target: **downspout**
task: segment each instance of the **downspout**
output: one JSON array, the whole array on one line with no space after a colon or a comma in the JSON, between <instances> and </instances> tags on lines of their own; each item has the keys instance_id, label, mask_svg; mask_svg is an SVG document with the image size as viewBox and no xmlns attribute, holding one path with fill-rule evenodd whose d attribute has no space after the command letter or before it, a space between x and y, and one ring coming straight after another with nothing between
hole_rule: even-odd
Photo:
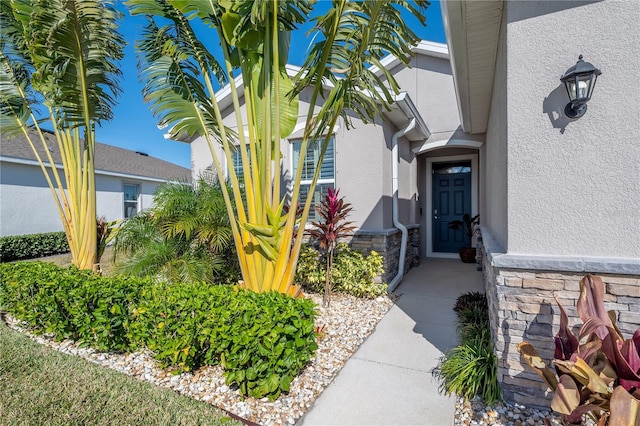
<instances>
[{"instance_id":1,"label":"downspout","mask_svg":"<svg viewBox=\"0 0 640 426\"><path fill-rule=\"evenodd\" d=\"M398 269L397 273L388 286L388 291L392 292L400 282L404 274L404 269L406 254L406 246L408 239L408 229L399 221L398 192L398 164L399 160L398 139L403 136L414 128L416 124L416 119L412 118L406 128L395 133L392 137L392 192L393 196L392 205L392 213L393 225L400 230L402 234Z\"/></svg>"}]
</instances>

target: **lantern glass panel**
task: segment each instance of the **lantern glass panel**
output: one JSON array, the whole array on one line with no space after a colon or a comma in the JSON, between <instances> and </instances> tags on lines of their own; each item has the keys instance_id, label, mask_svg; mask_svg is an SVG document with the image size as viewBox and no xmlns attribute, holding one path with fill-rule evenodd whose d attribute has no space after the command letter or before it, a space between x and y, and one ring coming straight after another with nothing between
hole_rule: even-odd
<instances>
[{"instance_id":1,"label":"lantern glass panel","mask_svg":"<svg viewBox=\"0 0 640 426\"><path fill-rule=\"evenodd\" d=\"M578 79L570 79L566 81L566 83L567 89L570 100L570 101L574 101L576 98L576 80Z\"/></svg>"},{"instance_id":2,"label":"lantern glass panel","mask_svg":"<svg viewBox=\"0 0 640 426\"><path fill-rule=\"evenodd\" d=\"M591 73L586 75L581 75L576 78L578 84L576 98L577 100L585 99L585 100L589 98L590 91L589 89L591 85Z\"/></svg>"}]
</instances>

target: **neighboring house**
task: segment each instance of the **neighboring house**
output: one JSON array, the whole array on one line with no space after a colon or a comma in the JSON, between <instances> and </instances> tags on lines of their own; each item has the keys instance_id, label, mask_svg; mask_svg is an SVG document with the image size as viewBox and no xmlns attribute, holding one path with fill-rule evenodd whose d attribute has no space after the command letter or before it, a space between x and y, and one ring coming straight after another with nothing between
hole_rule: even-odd
<instances>
[{"instance_id":1,"label":"neighboring house","mask_svg":"<svg viewBox=\"0 0 640 426\"><path fill-rule=\"evenodd\" d=\"M499 371L505 399L525 404L542 405L547 389L521 359L516 346L523 340L530 341L547 361L553 357L553 336L558 330L559 314L554 295L567 307L571 325L579 324L575 308L580 279L586 272L601 275L606 285L605 306L616 311L619 328L628 338L640 325L640 98L635 94L640 86L640 1L446 1L442 6L463 132L478 136L484 142L478 151L478 192L484 272ZM569 99L559 77L575 64L580 54L601 71L585 116L572 121L563 112Z\"/></svg>"},{"instance_id":2,"label":"neighboring house","mask_svg":"<svg viewBox=\"0 0 640 426\"><path fill-rule=\"evenodd\" d=\"M190 181L190 170L172 163L151 157L146 154L96 142L95 161L97 216L103 216L109 221L130 217L152 205L154 193L158 185L169 180ZM24 137L9 139L3 137L0 149L0 236L19 235L64 230L51 192L34 154ZM62 176L61 160L55 137L50 133L45 133L50 152Z\"/></svg>"}]
</instances>

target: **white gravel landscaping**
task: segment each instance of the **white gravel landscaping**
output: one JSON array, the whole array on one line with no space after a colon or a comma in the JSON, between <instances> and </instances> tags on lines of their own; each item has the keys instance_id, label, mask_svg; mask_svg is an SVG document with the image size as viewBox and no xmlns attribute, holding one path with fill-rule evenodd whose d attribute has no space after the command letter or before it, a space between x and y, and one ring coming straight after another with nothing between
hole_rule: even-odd
<instances>
[{"instance_id":1,"label":"white gravel landscaping","mask_svg":"<svg viewBox=\"0 0 640 426\"><path fill-rule=\"evenodd\" d=\"M6 319L10 327L26 334L34 341L61 352L82 357L92 362L121 372L209 403L250 421L264 426L294 424L311 406L314 401L332 381L340 370L395 302L388 297L382 296L374 300L362 299L346 295L334 294L329 308L322 308L322 295L310 294L310 298L318 305L317 327L323 327L324 335L318 339L319 347L314 358L292 383L290 392L271 402L266 399L243 398L236 389L225 384L222 366L204 367L192 373L173 374L159 368L149 352L143 351L129 354L103 353L90 348L80 348L76 342L69 340L57 342L49 335L35 335L20 326L19 322L7 315ZM525 426L544 425L551 426L562 425L561 417L551 411L529 408L516 404L497 403L491 406L485 406L479 398L467 401L459 397L456 402L455 426Z\"/></svg>"},{"instance_id":2,"label":"white gravel landscaping","mask_svg":"<svg viewBox=\"0 0 640 426\"><path fill-rule=\"evenodd\" d=\"M563 425L561 416L551 411L525 407L525 406L518 404L497 403L489 406L486 405L478 398L467 400L463 398L457 398L456 405L455 426L556 426Z\"/></svg>"},{"instance_id":3,"label":"white gravel landscaping","mask_svg":"<svg viewBox=\"0 0 640 426\"><path fill-rule=\"evenodd\" d=\"M319 347L314 358L292 383L290 392L272 403L266 399L242 398L239 392L225 384L222 366L204 367L194 372L174 375L157 367L156 363L149 353L139 352L127 354L101 353L89 348L79 348L76 342L69 340L57 342L50 336L34 335L21 328L18 323L7 316L10 327L26 333L35 341L61 352L82 357L90 361L155 384L212 404L240 417L265 426L274 425L294 424L311 406L313 402L336 375L393 304L389 297L382 296L374 300L362 299L347 295L333 294L330 308L322 308L322 295L308 295L318 306L317 327L323 327L324 335L318 339Z\"/></svg>"}]
</instances>

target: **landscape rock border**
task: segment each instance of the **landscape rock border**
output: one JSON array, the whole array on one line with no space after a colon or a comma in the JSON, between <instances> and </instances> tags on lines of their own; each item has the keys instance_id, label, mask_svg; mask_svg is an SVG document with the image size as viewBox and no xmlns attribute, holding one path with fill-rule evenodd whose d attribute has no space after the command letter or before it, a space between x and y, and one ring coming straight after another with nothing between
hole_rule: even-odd
<instances>
[{"instance_id":1,"label":"landscape rock border","mask_svg":"<svg viewBox=\"0 0 640 426\"><path fill-rule=\"evenodd\" d=\"M9 327L27 335L36 342L63 353L81 357L89 361L172 390L195 399L207 402L250 424L255 423L266 426L293 424L306 413L320 393L329 385L348 360L375 328L394 303L393 297L383 296L373 300L338 294L332 295L332 302L329 308L322 308L322 295L308 294L317 305L316 327L322 328L323 336L317 340L319 347L315 356L303 371L292 382L290 391L272 403L266 399L242 398L238 390L225 384L222 366L204 367L194 372L175 375L158 367L150 352L142 351L128 354L104 353L91 348L82 348L73 340L55 341L51 335L37 335L30 332L20 322L8 315L3 315L3 319ZM515 404L499 403L487 406L478 398L467 400L457 397L454 425L459 426L562 426L561 417L555 413Z\"/></svg>"},{"instance_id":2,"label":"landscape rock border","mask_svg":"<svg viewBox=\"0 0 640 426\"><path fill-rule=\"evenodd\" d=\"M332 295L331 305L327 308L322 307L322 295L308 294L317 305L316 326L323 331L318 341L318 349L315 356L300 374L292 382L290 392L271 402L267 399L243 398L236 388L225 385L222 366L204 367L194 372L175 375L158 367L148 350L128 354L108 353L99 352L91 348L82 348L73 340L55 341L51 335L38 335L31 333L8 314L5 319L10 328L27 334L32 340L58 351L85 358L89 361L121 372L211 404L243 419L266 426L293 424L310 408L313 402L330 383L361 344L374 330L376 325L395 303L389 296L381 296L374 300L339 294Z\"/></svg>"}]
</instances>

